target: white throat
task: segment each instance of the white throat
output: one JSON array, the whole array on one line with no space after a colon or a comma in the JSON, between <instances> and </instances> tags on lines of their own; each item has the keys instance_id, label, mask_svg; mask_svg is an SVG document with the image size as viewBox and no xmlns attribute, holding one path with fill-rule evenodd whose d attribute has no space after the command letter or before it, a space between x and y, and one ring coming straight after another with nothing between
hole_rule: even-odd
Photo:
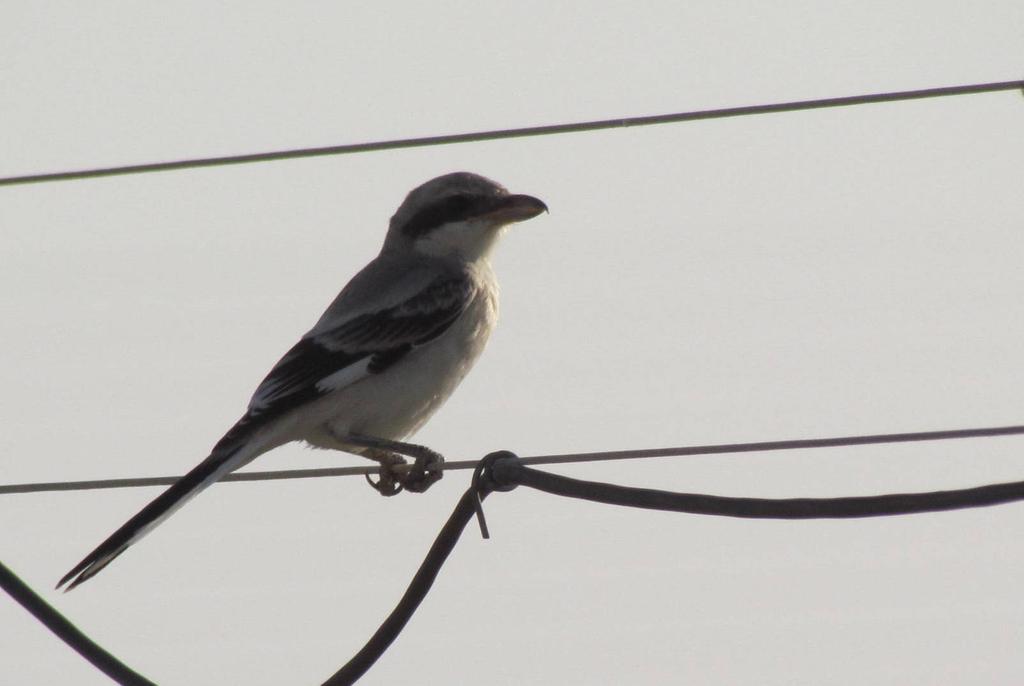
<instances>
[{"instance_id":1,"label":"white throat","mask_svg":"<svg viewBox=\"0 0 1024 686\"><path fill-rule=\"evenodd\" d=\"M505 228L477 222L456 222L445 224L431 231L426 235L416 240L413 245L414 250L423 254L435 257L459 258L469 263L487 259Z\"/></svg>"}]
</instances>

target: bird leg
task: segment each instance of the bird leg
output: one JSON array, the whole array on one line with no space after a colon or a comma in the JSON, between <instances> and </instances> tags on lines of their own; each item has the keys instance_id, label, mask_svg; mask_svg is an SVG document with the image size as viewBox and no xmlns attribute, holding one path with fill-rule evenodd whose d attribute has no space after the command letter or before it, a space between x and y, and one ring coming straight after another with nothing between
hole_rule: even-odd
<instances>
[{"instance_id":1,"label":"bird leg","mask_svg":"<svg viewBox=\"0 0 1024 686\"><path fill-rule=\"evenodd\" d=\"M381 463L380 478L376 483L367 479L373 487L384 496L394 495L403 490L419 493L426 491L431 485L442 478L443 473L441 468L445 457L425 446L358 434L345 434L333 436L339 441L351 446L367 449L365 456ZM402 455L413 458L414 462L408 470L396 468L406 464Z\"/></svg>"}]
</instances>

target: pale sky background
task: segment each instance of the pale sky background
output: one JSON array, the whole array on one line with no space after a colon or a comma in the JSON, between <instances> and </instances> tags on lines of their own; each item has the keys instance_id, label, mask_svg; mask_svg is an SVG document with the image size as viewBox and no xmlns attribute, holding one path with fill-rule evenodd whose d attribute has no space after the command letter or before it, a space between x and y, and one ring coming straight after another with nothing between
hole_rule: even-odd
<instances>
[{"instance_id":1,"label":"pale sky background","mask_svg":"<svg viewBox=\"0 0 1024 686\"><path fill-rule=\"evenodd\" d=\"M546 200L552 212L512 230L494 256L503 291L501 323L478 367L417 439L458 460L505 448L531 454L1013 424L1024 420L1024 192L1024 97L1006 93L530 139L0 189L0 479L3 483L177 474L191 468L240 414L256 384L356 270L377 252L389 217L409 188L446 171L473 170ZM39 172L1021 78L1024 68L1024 2L919 2L419 3L10 2L0 9L0 176ZM405 632L362 684L1017 684L1024 673L1023 506L862 521L776 522L713 519L601 506L522 490L488 499L490 542L470 528ZM65 571L151 498L157 488L0 497L1 559L101 644L159 684L320 684L362 646L399 597L470 477L457 471L424 495L381 499L358 478L214 486L85 586L65 596L49 590ZM675 490L772 497L850 495L969 486L1024 476L1021 438L564 466L571 476ZM110 683L9 600L0 600L0 683L25 685ZM359 459L290 446L261 458L251 469L361 463Z\"/></svg>"}]
</instances>

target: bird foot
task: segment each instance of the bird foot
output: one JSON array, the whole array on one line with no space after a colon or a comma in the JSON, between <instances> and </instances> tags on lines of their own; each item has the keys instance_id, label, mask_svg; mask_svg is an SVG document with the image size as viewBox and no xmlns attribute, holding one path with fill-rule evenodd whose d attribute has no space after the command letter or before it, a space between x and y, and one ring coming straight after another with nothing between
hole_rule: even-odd
<instances>
[{"instance_id":1,"label":"bird foot","mask_svg":"<svg viewBox=\"0 0 1024 686\"><path fill-rule=\"evenodd\" d=\"M365 477L368 484L383 496L388 497L396 495L403 490L403 485L400 480L404 474L395 468L399 465L406 466L406 461L398 454L381 451L372 455L372 459L380 462L377 481L373 481L367 473Z\"/></svg>"},{"instance_id":2,"label":"bird foot","mask_svg":"<svg viewBox=\"0 0 1024 686\"><path fill-rule=\"evenodd\" d=\"M412 467L400 477L400 483L405 490L417 493L425 492L429 487L441 479L443 475L442 467L445 461L441 454L420 446L422 450L421 454L416 455Z\"/></svg>"},{"instance_id":3,"label":"bird foot","mask_svg":"<svg viewBox=\"0 0 1024 686\"><path fill-rule=\"evenodd\" d=\"M416 493L423 493L434 483L441 479L443 475L441 468L444 463L443 455L417 445L418 450L412 465L407 467L407 463L401 455L390 451L376 450L367 455L381 464L377 481L373 481L367 474L366 481L383 496L393 496L404 490Z\"/></svg>"}]
</instances>

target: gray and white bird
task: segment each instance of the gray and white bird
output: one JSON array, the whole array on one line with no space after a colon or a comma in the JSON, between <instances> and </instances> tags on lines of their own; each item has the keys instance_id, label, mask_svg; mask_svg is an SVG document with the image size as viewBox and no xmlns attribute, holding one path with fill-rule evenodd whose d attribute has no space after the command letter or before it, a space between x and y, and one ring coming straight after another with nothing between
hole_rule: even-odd
<instances>
[{"instance_id":1,"label":"gray and white bird","mask_svg":"<svg viewBox=\"0 0 1024 686\"><path fill-rule=\"evenodd\" d=\"M382 463L379 491L388 495L403 489L420 492L440 477L441 456L425 447L399 442L422 426L456 388L480 354L497 320L498 288L488 257L506 225L535 217L548 209L541 200L527 195L514 195L493 181L465 171L436 177L411 191L392 218L381 252L347 284L309 332L277 363L256 390L244 415L214 447L210 455L119 528L57 583L69 590L89 579L202 490L271 449L292 441L368 456ZM403 454L416 459L408 472L393 468Z\"/></svg>"}]
</instances>

